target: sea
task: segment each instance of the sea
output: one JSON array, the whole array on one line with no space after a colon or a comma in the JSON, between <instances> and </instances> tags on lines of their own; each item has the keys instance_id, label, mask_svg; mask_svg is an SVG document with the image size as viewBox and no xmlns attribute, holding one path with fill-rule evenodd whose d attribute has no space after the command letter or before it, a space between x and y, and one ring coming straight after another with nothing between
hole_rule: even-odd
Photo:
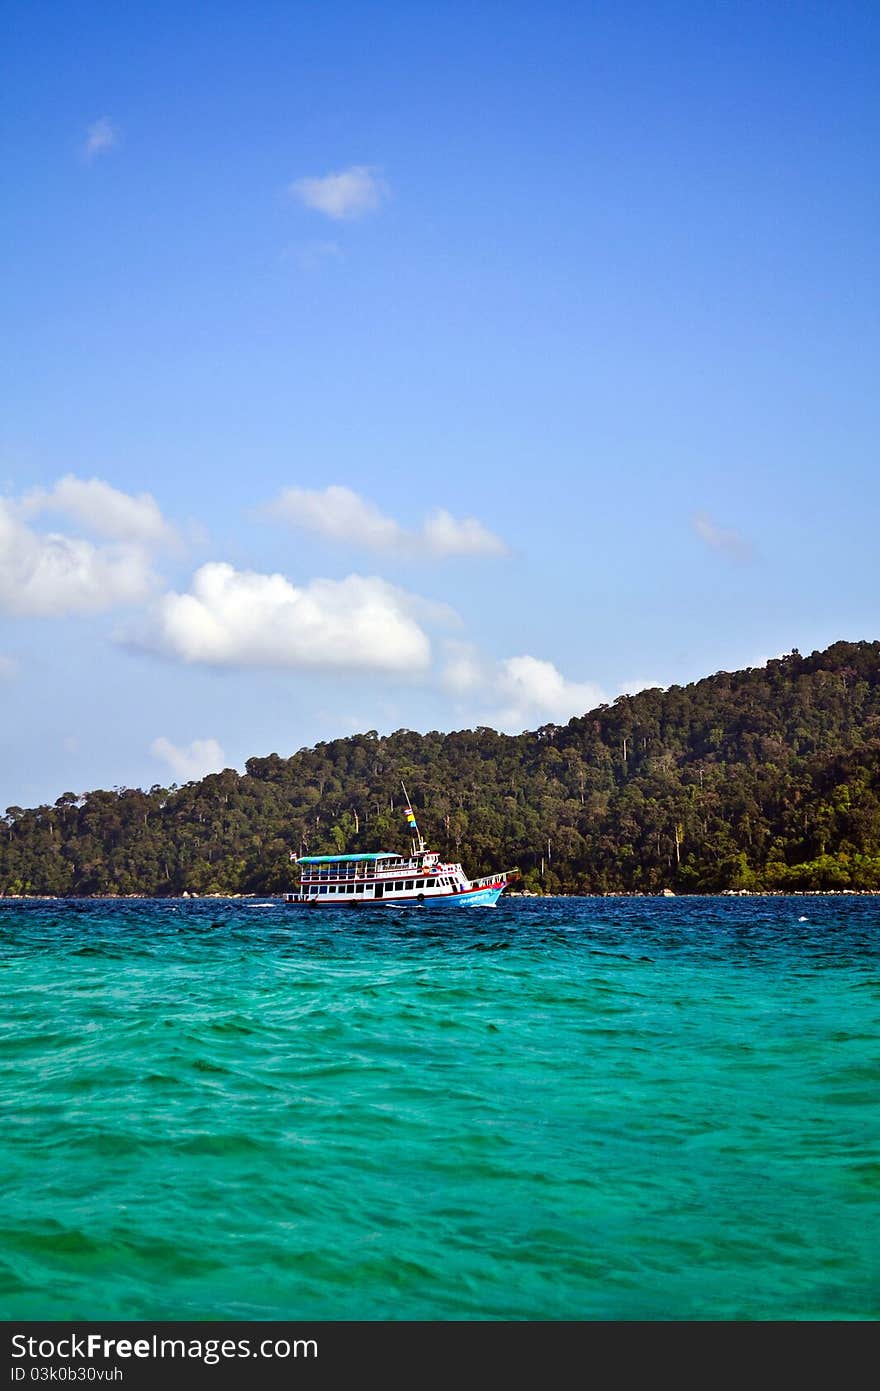
<instances>
[{"instance_id":1,"label":"sea","mask_svg":"<svg viewBox=\"0 0 880 1391\"><path fill-rule=\"evenodd\" d=\"M0 901L0 1317L5 1319L354 1320L876 1320L880 1310L880 901L878 897L503 898L496 908L424 907L295 908L271 899Z\"/></svg>"}]
</instances>

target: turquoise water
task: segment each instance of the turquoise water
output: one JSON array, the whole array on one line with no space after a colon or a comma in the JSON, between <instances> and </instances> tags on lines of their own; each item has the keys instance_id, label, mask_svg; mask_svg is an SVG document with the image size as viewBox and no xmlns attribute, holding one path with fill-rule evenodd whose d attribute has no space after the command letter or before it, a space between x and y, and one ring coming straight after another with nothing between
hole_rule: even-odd
<instances>
[{"instance_id":1,"label":"turquoise water","mask_svg":"<svg viewBox=\"0 0 880 1391\"><path fill-rule=\"evenodd\" d=\"M876 1319L880 1308L880 899L810 898L503 900L497 909L297 909L235 901L0 904L0 1317L192 1319Z\"/></svg>"}]
</instances>

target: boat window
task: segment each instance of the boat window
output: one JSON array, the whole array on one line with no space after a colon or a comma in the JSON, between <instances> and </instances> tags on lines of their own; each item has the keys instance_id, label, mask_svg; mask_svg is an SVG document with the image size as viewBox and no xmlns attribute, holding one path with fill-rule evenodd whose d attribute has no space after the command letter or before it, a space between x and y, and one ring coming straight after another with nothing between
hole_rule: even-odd
<instances>
[{"instance_id":1,"label":"boat window","mask_svg":"<svg viewBox=\"0 0 880 1391\"><path fill-rule=\"evenodd\" d=\"M356 893L363 893L365 887L363 883L359 883L355 885L355 889Z\"/></svg>"},{"instance_id":2,"label":"boat window","mask_svg":"<svg viewBox=\"0 0 880 1391\"><path fill-rule=\"evenodd\" d=\"M436 883L435 879L429 877L426 887L431 888L435 887Z\"/></svg>"},{"instance_id":3,"label":"boat window","mask_svg":"<svg viewBox=\"0 0 880 1391\"><path fill-rule=\"evenodd\" d=\"M405 885L402 881L397 881L395 884L395 891L399 892L404 889Z\"/></svg>"},{"instance_id":4,"label":"boat window","mask_svg":"<svg viewBox=\"0 0 880 1391\"><path fill-rule=\"evenodd\" d=\"M325 884L321 884L319 888L319 893L323 895L327 893L327 887Z\"/></svg>"}]
</instances>

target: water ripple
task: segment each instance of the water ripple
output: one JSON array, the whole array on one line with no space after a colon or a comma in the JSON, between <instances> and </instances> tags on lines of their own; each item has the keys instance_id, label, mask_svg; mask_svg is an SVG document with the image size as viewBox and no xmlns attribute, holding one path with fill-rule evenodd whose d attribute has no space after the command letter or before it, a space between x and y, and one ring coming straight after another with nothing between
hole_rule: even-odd
<instances>
[{"instance_id":1,"label":"water ripple","mask_svg":"<svg viewBox=\"0 0 880 1391\"><path fill-rule=\"evenodd\" d=\"M0 902L0 964L4 989L0 1053L0 1316L7 1318L242 1318L817 1319L878 1317L880 1270L874 1237L880 1213L880 918L876 899L503 900L493 914L448 909L310 913L249 901Z\"/></svg>"}]
</instances>

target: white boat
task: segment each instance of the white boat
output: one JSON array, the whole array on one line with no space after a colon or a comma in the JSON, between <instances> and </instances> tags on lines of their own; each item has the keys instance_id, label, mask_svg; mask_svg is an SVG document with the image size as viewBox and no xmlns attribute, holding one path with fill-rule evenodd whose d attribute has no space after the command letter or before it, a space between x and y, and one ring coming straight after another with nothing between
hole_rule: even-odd
<instances>
[{"instance_id":1,"label":"white boat","mask_svg":"<svg viewBox=\"0 0 880 1391\"><path fill-rule=\"evenodd\" d=\"M285 894L285 903L313 906L331 906L388 903L397 905L443 903L464 906L491 906L496 904L507 885L519 875L516 869L472 880L467 877L460 863L444 862L437 852L429 851L419 831L411 806L407 800L405 814L412 838L410 856L390 851L348 854L291 856L291 860L300 867L299 891Z\"/></svg>"}]
</instances>

